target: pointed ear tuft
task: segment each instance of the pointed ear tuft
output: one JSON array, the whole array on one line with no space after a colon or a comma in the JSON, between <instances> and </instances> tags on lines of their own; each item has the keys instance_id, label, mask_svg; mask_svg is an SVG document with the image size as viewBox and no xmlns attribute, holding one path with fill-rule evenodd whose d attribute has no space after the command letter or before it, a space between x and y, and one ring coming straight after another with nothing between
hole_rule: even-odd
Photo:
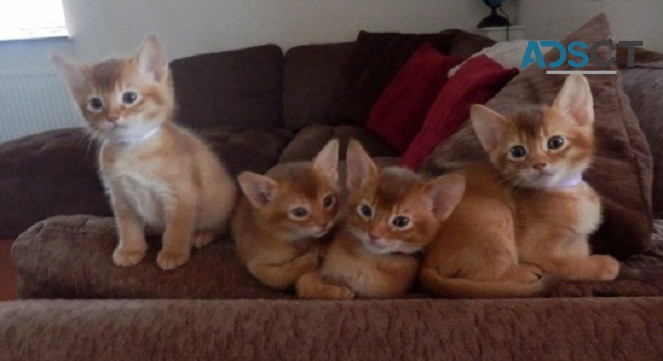
<instances>
[{"instance_id":1,"label":"pointed ear tuft","mask_svg":"<svg viewBox=\"0 0 663 361\"><path fill-rule=\"evenodd\" d=\"M312 163L313 168L323 174L329 179L331 183L337 185L338 183L338 164L339 142L336 138L327 143L313 160Z\"/></svg>"},{"instance_id":2,"label":"pointed ear tuft","mask_svg":"<svg viewBox=\"0 0 663 361\"><path fill-rule=\"evenodd\" d=\"M167 79L168 71L168 63L166 54L162 44L156 35L150 33L144 40L138 52L137 58L140 70L147 76L156 81L161 82Z\"/></svg>"},{"instance_id":3,"label":"pointed ear tuft","mask_svg":"<svg viewBox=\"0 0 663 361\"><path fill-rule=\"evenodd\" d=\"M86 81L83 71L83 66L77 64L71 61L67 60L63 57L56 54L52 54L51 59L56 68L57 71L61 78L66 82L69 87L71 92L74 93L84 85Z\"/></svg>"},{"instance_id":4,"label":"pointed ear tuft","mask_svg":"<svg viewBox=\"0 0 663 361\"><path fill-rule=\"evenodd\" d=\"M270 201L277 186L277 182L266 176L247 171L242 173L238 177L238 182L242 191L253 206L257 208L261 208L267 205Z\"/></svg>"},{"instance_id":5,"label":"pointed ear tuft","mask_svg":"<svg viewBox=\"0 0 663 361\"><path fill-rule=\"evenodd\" d=\"M447 219L461 200L465 190L465 177L458 174L450 174L448 175L442 176L430 181L424 186L424 190L427 195L432 200L433 212L441 221Z\"/></svg>"},{"instance_id":6,"label":"pointed ear tuft","mask_svg":"<svg viewBox=\"0 0 663 361\"><path fill-rule=\"evenodd\" d=\"M585 76L580 74L572 74L567 77L552 106L556 108L569 119L579 126L585 126L592 125L594 121L593 99L590 86Z\"/></svg>"},{"instance_id":7,"label":"pointed ear tuft","mask_svg":"<svg viewBox=\"0 0 663 361\"><path fill-rule=\"evenodd\" d=\"M346 155L347 175L346 184L348 191L352 192L358 190L370 180L374 178L378 175L378 168L359 142L353 139L349 143Z\"/></svg>"},{"instance_id":8,"label":"pointed ear tuft","mask_svg":"<svg viewBox=\"0 0 663 361\"><path fill-rule=\"evenodd\" d=\"M504 116L483 105L476 104L471 107L470 118L473 128L485 150L490 153L494 150L501 144L508 122Z\"/></svg>"}]
</instances>

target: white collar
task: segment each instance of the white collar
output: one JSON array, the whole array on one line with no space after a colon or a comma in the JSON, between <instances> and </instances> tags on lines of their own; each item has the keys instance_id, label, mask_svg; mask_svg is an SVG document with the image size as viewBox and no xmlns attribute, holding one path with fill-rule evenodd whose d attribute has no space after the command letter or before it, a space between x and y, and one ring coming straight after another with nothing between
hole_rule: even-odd
<instances>
[{"instance_id":1,"label":"white collar","mask_svg":"<svg viewBox=\"0 0 663 361\"><path fill-rule=\"evenodd\" d=\"M116 139L110 138L110 140L116 143L125 144L135 143L143 141L148 139L152 137L157 134L161 127L161 124L146 132L145 134L144 134L136 138L128 137Z\"/></svg>"},{"instance_id":2,"label":"white collar","mask_svg":"<svg viewBox=\"0 0 663 361\"><path fill-rule=\"evenodd\" d=\"M580 185L583 181L582 175L583 174L579 173L574 176L550 188L571 188Z\"/></svg>"}]
</instances>

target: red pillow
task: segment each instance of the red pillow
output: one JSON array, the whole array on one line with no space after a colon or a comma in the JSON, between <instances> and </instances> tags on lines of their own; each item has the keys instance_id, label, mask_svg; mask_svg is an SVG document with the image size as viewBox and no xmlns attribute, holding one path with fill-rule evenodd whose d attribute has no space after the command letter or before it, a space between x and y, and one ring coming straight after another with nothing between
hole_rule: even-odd
<instances>
[{"instance_id":1,"label":"red pillow","mask_svg":"<svg viewBox=\"0 0 663 361\"><path fill-rule=\"evenodd\" d=\"M440 90L447 80L447 72L463 60L458 57L443 55L430 44L426 42L412 55L399 71L394 79L381 94L371 111L366 122L366 127L382 137L402 154L416 135L424 121L427 113Z\"/></svg>"},{"instance_id":2,"label":"red pillow","mask_svg":"<svg viewBox=\"0 0 663 361\"><path fill-rule=\"evenodd\" d=\"M399 165L415 170L419 169L423 161L432 151L436 145L454 133L462 123L468 119L470 106L477 103L482 104L491 98L518 73L518 68L506 69L501 65L485 55L480 55L468 60L448 81L438 94L437 98L428 113L421 129L399 161Z\"/></svg>"}]
</instances>

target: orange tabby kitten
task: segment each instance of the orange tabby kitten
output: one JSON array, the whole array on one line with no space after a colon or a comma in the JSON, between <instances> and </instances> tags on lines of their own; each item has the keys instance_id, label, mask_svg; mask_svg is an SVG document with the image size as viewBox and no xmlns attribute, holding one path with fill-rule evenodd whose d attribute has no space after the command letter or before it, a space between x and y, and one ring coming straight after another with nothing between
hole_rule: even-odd
<instances>
[{"instance_id":1,"label":"orange tabby kitten","mask_svg":"<svg viewBox=\"0 0 663 361\"><path fill-rule=\"evenodd\" d=\"M171 78L164 49L156 36L150 35L145 39L136 56L125 59L112 59L93 65L77 65L54 55L53 61L68 85L93 135L101 141L99 156L100 174L109 194L119 233L119 243L112 256L114 263L123 267L135 265L143 259L147 248L144 232L146 226L163 231L162 248L157 257L157 264L164 270L176 268L188 260L192 244L199 248L211 242L215 234L224 230L236 199L236 186L224 167L206 145L197 136L173 123L175 106Z\"/></svg>"},{"instance_id":2,"label":"orange tabby kitten","mask_svg":"<svg viewBox=\"0 0 663 361\"><path fill-rule=\"evenodd\" d=\"M539 279L542 271L563 279L578 280L612 280L617 276L619 263L611 257L603 255L590 255L588 236L597 229L601 218L600 198L592 188L582 180L582 172L590 165L595 151L593 128L594 115L592 95L586 77L579 75L568 76L552 106L543 106L525 110L509 118L480 105L473 106L471 112L472 124L493 165L474 165L466 169L467 191L460 204L432 243L421 271L421 283L433 293L444 296L465 297L491 297L532 296L545 293L549 285L546 277Z\"/></svg>"},{"instance_id":3,"label":"orange tabby kitten","mask_svg":"<svg viewBox=\"0 0 663 361\"><path fill-rule=\"evenodd\" d=\"M400 296L410 289L416 277L419 265L418 255L436 233L441 221L447 217L460 199L464 189L464 178L457 175L445 176L426 182L418 175L405 169L393 167L379 170L357 141L350 141L347 153L347 186L349 194L345 210L343 225L335 236L324 257L324 261L319 271L302 276L297 283L298 297L305 298L349 299L356 296L383 298Z\"/></svg>"},{"instance_id":4,"label":"orange tabby kitten","mask_svg":"<svg viewBox=\"0 0 663 361\"><path fill-rule=\"evenodd\" d=\"M268 171L264 176L250 172L245 172L239 175L238 180L244 195L239 202L231 223L232 234L236 244L237 257L250 273L264 284L273 288L282 289L292 286L301 275L316 269L319 261L319 243L315 241L326 235L333 226L338 209L338 140L332 140L325 146L311 163L305 162L279 164Z\"/></svg>"}]
</instances>

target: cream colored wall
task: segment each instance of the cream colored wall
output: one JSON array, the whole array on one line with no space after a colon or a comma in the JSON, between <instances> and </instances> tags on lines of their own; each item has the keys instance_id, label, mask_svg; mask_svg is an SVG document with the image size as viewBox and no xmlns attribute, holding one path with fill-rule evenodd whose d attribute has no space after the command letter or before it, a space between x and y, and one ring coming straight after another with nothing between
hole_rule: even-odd
<instances>
[{"instance_id":1,"label":"cream colored wall","mask_svg":"<svg viewBox=\"0 0 663 361\"><path fill-rule=\"evenodd\" d=\"M136 48L145 34L156 31L162 38L172 59L198 53L232 49L274 42L285 49L301 44L348 41L354 39L359 30L414 32L432 32L454 27L472 30L489 9L479 0L207 0L152 0L146 1L124 0L102 1L64 0L67 20L73 31L73 40L48 40L0 43L0 69L26 69L51 67L47 57L53 50L84 61L94 61L114 53L122 55ZM505 7L513 16L517 15L516 3L512 1Z\"/></svg>"},{"instance_id":2,"label":"cream colored wall","mask_svg":"<svg viewBox=\"0 0 663 361\"><path fill-rule=\"evenodd\" d=\"M663 0L520 0L519 5L519 20L526 28L527 37L531 39L560 39L570 32L570 30L578 27L595 15L602 12L606 14L611 24L613 36L616 40L644 40L644 47L663 52Z\"/></svg>"}]
</instances>

